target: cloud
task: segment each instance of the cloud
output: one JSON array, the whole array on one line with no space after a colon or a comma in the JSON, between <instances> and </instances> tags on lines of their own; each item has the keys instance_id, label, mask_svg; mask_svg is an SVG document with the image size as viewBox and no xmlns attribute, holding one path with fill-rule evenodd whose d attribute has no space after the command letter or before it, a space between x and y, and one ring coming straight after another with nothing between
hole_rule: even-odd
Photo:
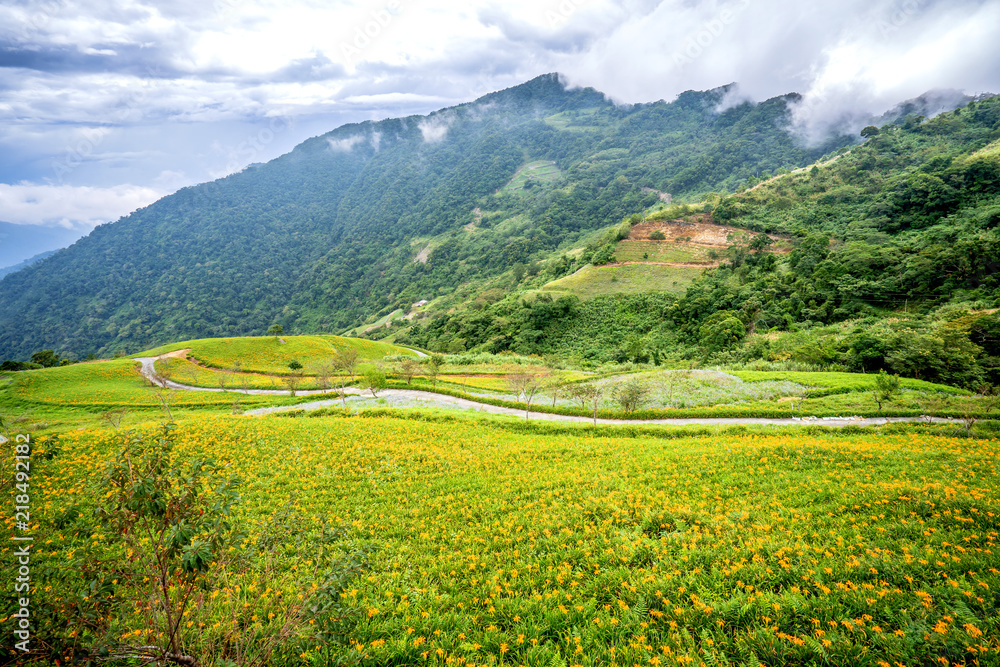
<instances>
[{"instance_id":1,"label":"cloud","mask_svg":"<svg viewBox=\"0 0 1000 667\"><path fill-rule=\"evenodd\" d=\"M312 0L157 0L108 3L101 0L20 0L0 5L0 182L53 179L53 163L72 165L54 180L74 186L127 183L160 192L161 171L178 172L193 180L275 157L303 140L351 122L426 114L557 70L573 85L591 86L624 103L670 100L685 89L705 90L738 81L720 107L796 92L803 95L795 126L807 139L854 124L934 88L1000 92L999 0L830 0L808 3L787 0L475 0L457 5L449 0L367 0L331 4ZM441 141L448 134L448 120L431 115L420 123L425 142ZM259 139L273 116L304 119L269 143ZM343 45L359 51L346 58Z\"/></svg>"},{"instance_id":2,"label":"cloud","mask_svg":"<svg viewBox=\"0 0 1000 667\"><path fill-rule=\"evenodd\" d=\"M1000 91L1000 40L996 39L996 26L1000 24L1000 3L993 0L844 0L834 3L794 3L789 0L724 0L694 4L685 0L665 0L644 16L631 16L600 37L585 52L559 55L556 66L575 84L592 86L623 102L644 102L673 98L680 90L707 90L731 81L738 82L743 95L760 100L792 92L803 94L803 102L797 113L797 124L806 136L815 137L844 123L883 112L895 104L935 88L960 88L967 92Z\"/></svg>"},{"instance_id":3,"label":"cloud","mask_svg":"<svg viewBox=\"0 0 1000 667\"><path fill-rule=\"evenodd\" d=\"M350 152L358 144L365 141L365 137L361 135L353 135L348 137L338 139L328 138L327 141L332 151L339 152Z\"/></svg>"},{"instance_id":4,"label":"cloud","mask_svg":"<svg viewBox=\"0 0 1000 667\"><path fill-rule=\"evenodd\" d=\"M441 114L434 114L425 118L418 122L418 127L425 143L436 143L443 140L455 118L451 113L445 113Z\"/></svg>"},{"instance_id":5,"label":"cloud","mask_svg":"<svg viewBox=\"0 0 1000 667\"><path fill-rule=\"evenodd\" d=\"M14 185L0 184L0 205L5 221L16 224L58 226L68 229L89 229L103 223L115 220L162 197L165 193L148 187L124 185L107 188L45 185L25 182Z\"/></svg>"}]
</instances>

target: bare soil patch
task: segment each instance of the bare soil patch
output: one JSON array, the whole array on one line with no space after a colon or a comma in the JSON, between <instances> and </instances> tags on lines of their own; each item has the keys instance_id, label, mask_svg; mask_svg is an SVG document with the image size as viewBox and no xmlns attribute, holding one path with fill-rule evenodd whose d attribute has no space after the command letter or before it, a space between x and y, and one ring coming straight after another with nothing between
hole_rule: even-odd
<instances>
[{"instance_id":1,"label":"bare soil patch","mask_svg":"<svg viewBox=\"0 0 1000 667\"><path fill-rule=\"evenodd\" d=\"M724 249L732 245L729 236L742 233L752 236L756 233L746 229L712 223L710 214L702 214L687 220L646 221L632 226L628 240L662 243L679 243L715 249ZM659 241L650 239L650 234L655 231L660 231L665 238ZM787 240L775 235L767 235L775 241ZM788 252L788 249L775 249L774 252Z\"/></svg>"}]
</instances>

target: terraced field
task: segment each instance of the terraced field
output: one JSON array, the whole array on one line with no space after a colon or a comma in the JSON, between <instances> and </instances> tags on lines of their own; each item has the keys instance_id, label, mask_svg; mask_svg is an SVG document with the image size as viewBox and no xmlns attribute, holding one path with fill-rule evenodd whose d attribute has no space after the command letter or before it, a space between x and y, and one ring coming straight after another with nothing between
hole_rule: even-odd
<instances>
[{"instance_id":1,"label":"terraced field","mask_svg":"<svg viewBox=\"0 0 1000 667\"><path fill-rule=\"evenodd\" d=\"M569 276L547 283L541 289L549 292L573 294L584 300L603 295L624 293L628 294L650 291L665 291L681 294L704 269L697 267L686 267L664 266L653 264L632 264L617 266L587 266Z\"/></svg>"}]
</instances>

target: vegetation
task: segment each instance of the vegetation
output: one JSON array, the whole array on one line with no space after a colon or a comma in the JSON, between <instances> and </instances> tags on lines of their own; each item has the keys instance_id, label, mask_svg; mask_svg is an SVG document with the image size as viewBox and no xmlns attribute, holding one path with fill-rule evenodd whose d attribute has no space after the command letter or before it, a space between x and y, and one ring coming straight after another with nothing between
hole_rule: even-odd
<instances>
[{"instance_id":1,"label":"vegetation","mask_svg":"<svg viewBox=\"0 0 1000 667\"><path fill-rule=\"evenodd\" d=\"M4 457L4 487L31 482L33 644L24 664L331 665L656 665L723 664L987 665L1000 663L997 392L1000 376L1000 99L984 99L929 120L911 115L862 130L863 145L842 136L819 148L802 148L785 129L794 95L718 111L727 89L687 93L670 103L617 107L594 90L572 90L548 76L430 116L344 126L265 165L163 199L0 282L0 351L11 358L0 367L0 432L32 436L30 477ZM765 426L666 428L637 421L736 416L798 419L795 431ZM827 430L808 421L828 416L907 416L925 423ZM74 364L83 354L156 346L153 382L128 357ZM279 418L244 415L256 408L285 410ZM13 549L0 550L0 567L15 568ZM9 595L0 600L0 621L15 612ZM490 406L506 416L459 412ZM212 391L186 391L168 380Z\"/></svg>"},{"instance_id":2,"label":"vegetation","mask_svg":"<svg viewBox=\"0 0 1000 667\"><path fill-rule=\"evenodd\" d=\"M186 188L113 223L102 225L72 247L0 280L0 358L23 359L42 348L77 357L135 351L172 340L265 334L273 325L288 333L340 333L427 299L449 295L462 285L478 288L520 266L527 268L558 250L567 249L599 229L658 204L657 190L692 198L709 191L733 191L752 174L806 164L855 139L841 136L818 148L803 148L785 128L793 95L716 111L727 89L684 93L676 101L619 107L592 89L566 90L554 74L427 116L348 125L302 143L287 155L211 183ZM515 191L505 188L522 168L542 161L556 165L544 178L531 178ZM440 141L426 142L420 126L447 128ZM549 280L572 272L569 264Z\"/></svg>"},{"instance_id":3,"label":"vegetation","mask_svg":"<svg viewBox=\"0 0 1000 667\"><path fill-rule=\"evenodd\" d=\"M92 513L103 500L102 471L120 457L123 437L107 429L71 433L36 443L32 461L34 498L33 605L41 629L30 656L41 662L84 660L98 647L144 646L194 657L202 665L263 664L252 657L267 654L266 664L394 663L625 664L753 663L992 664L998 657L997 512L996 439L958 438L930 425L900 433L736 432L611 434L584 428L501 421L427 415L427 419L363 418L266 419L212 417L182 422L170 434L170 469L181 471L208 455L242 476L239 503L231 503L231 527L247 536L239 549L213 548L178 634L178 652L144 605L156 597L136 597L141 561L128 559L119 534ZM185 553L198 554L193 537L169 565L182 575ZM155 445L158 431L151 428L127 437ZM144 558L155 552L141 542L132 549Z\"/></svg>"}]
</instances>

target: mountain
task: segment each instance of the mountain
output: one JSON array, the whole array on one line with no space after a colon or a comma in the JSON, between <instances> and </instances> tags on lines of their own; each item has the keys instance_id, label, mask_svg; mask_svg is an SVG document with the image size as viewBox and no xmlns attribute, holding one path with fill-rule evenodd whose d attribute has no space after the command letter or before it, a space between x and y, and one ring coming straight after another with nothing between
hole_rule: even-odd
<instances>
[{"instance_id":1,"label":"mountain","mask_svg":"<svg viewBox=\"0 0 1000 667\"><path fill-rule=\"evenodd\" d=\"M39 225L15 224L0 221L0 267L11 267L25 261L34 261L39 254L49 251L53 251L67 246L81 237L82 233L75 230L70 230L59 227L47 227Z\"/></svg>"},{"instance_id":2,"label":"mountain","mask_svg":"<svg viewBox=\"0 0 1000 667\"><path fill-rule=\"evenodd\" d=\"M366 334L432 350L571 356L584 361L657 362L665 358L684 364L788 363L796 368L886 372L980 390L1000 385L1000 97L981 99L928 120L922 114L904 116L900 123L865 129L866 142L816 166L780 174L735 194L709 196L695 209L675 207L635 218L592 242L569 269L602 256L605 263L617 255L631 260L630 266L584 267L592 283L622 277L614 293L579 300L569 281L555 280L565 257L554 256L540 264L536 276L523 276L516 289L434 312L422 308L416 321L399 321ZM689 261L705 254L705 240L695 245L678 242L703 232L708 222L747 232L733 235L719 254L721 265L703 272L678 293L661 280L658 294L636 289L629 275L642 275L651 286L664 261ZM652 230L661 230L660 242L650 241Z\"/></svg>"},{"instance_id":3,"label":"mountain","mask_svg":"<svg viewBox=\"0 0 1000 667\"><path fill-rule=\"evenodd\" d=\"M38 254L16 264L0 268L0 278L12 273L16 272L48 257L54 254L57 250L50 250Z\"/></svg>"},{"instance_id":4,"label":"mountain","mask_svg":"<svg viewBox=\"0 0 1000 667\"><path fill-rule=\"evenodd\" d=\"M374 315L527 264L658 202L663 192L691 201L711 191L732 192L752 178L807 164L855 140L836 136L820 147L804 147L791 132L790 110L799 97L793 94L723 109L728 87L680 94L674 102L618 106L593 89L569 89L553 74L428 115L346 125L306 141L284 156L213 182L187 188L97 229L68 249L0 280L0 357L24 358L42 348L78 355L147 347L170 340L210 336L260 334L276 322L295 332L339 332Z\"/></svg>"}]
</instances>

